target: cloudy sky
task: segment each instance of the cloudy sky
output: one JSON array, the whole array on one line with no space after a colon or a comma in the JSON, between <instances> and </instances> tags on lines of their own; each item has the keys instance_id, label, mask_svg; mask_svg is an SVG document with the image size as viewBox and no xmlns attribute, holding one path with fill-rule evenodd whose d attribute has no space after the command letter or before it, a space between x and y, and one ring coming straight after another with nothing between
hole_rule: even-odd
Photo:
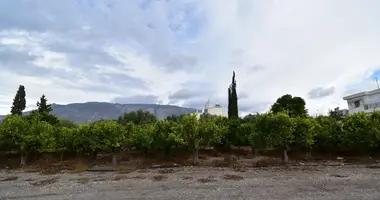
<instances>
[{"instance_id":1,"label":"cloudy sky","mask_svg":"<svg viewBox=\"0 0 380 200\"><path fill-rule=\"evenodd\" d=\"M375 71L380 68L380 1L372 0L203 0L0 0L0 114L7 114L18 86L24 84L27 94L27 109L31 109L41 95L45 94L51 103L65 104L75 102L100 101L126 103L155 103L159 102L197 108L201 108L209 98L212 103L227 104L227 88L231 81L232 71L236 72L241 113L266 111L269 105L285 93L305 98L310 113L324 112L337 106L347 107L341 97L358 91L376 89L376 83L373 79Z\"/></svg>"}]
</instances>

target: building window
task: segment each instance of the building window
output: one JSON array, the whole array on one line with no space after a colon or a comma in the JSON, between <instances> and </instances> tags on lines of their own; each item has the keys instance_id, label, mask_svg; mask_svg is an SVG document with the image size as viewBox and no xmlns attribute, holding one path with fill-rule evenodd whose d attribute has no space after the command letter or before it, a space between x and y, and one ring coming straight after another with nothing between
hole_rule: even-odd
<instances>
[{"instance_id":1,"label":"building window","mask_svg":"<svg viewBox=\"0 0 380 200\"><path fill-rule=\"evenodd\" d=\"M364 109L367 110L369 109L369 106L368 105L364 105Z\"/></svg>"},{"instance_id":2,"label":"building window","mask_svg":"<svg viewBox=\"0 0 380 200\"><path fill-rule=\"evenodd\" d=\"M355 108L361 107L360 106L360 101L355 101L354 104Z\"/></svg>"}]
</instances>

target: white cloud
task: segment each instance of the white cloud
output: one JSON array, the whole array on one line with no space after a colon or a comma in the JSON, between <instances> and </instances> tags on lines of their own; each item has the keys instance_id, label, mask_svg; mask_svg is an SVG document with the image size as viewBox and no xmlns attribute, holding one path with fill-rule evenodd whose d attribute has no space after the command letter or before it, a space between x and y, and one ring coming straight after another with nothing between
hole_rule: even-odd
<instances>
[{"instance_id":1,"label":"white cloud","mask_svg":"<svg viewBox=\"0 0 380 200\"><path fill-rule=\"evenodd\" d=\"M324 0L318 1L304 0L270 1L237 0L173 1L126 1L116 0L104 2L96 1L79 1L61 2L57 5L44 1L37 3L14 0L11 4L26 4L21 8L38 7L38 11L1 12L9 7L0 3L0 54L8 49L37 57L32 62L28 61L17 70L7 62L8 67L0 64L0 87L3 95L11 101L19 84L24 84L27 90L28 102L36 102L41 94L45 93L50 101L58 103L93 101L110 101L116 97L123 96L135 100L133 96L156 96L165 103L169 103L169 96L182 89L185 82L198 82L207 83L207 88L200 86L190 91L200 91L196 101L227 98L227 88L231 80L232 71L235 69L239 93L244 94L244 108L250 101L255 109L266 109L263 105L274 101L280 96L287 93L305 98L310 113L323 113L336 106L347 107L341 98L349 92L376 88L376 83L368 79L368 74L380 68L380 25L379 2L374 0L363 2L352 0ZM317 99L308 99L308 93L317 88L335 88L331 95ZM0 108L0 113L10 112L4 107L11 106L2 104ZM206 94L201 93L205 90L214 92ZM40 71L32 67L44 67ZM16 56L14 62L19 63Z\"/></svg>"}]
</instances>

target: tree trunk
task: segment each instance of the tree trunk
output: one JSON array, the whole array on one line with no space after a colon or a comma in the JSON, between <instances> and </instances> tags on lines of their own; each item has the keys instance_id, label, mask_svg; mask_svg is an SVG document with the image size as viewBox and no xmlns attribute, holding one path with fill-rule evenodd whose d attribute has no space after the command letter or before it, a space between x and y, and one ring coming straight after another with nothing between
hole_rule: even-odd
<instances>
[{"instance_id":1,"label":"tree trunk","mask_svg":"<svg viewBox=\"0 0 380 200\"><path fill-rule=\"evenodd\" d=\"M147 160L148 150L146 147L143 152L143 156L145 160L146 158Z\"/></svg>"},{"instance_id":2,"label":"tree trunk","mask_svg":"<svg viewBox=\"0 0 380 200\"><path fill-rule=\"evenodd\" d=\"M310 152L313 150L309 149L306 154L306 159L310 159L312 157L312 153Z\"/></svg>"},{"instance_id":3,"label":"tree trunk","mask_svg":"<svg viewBox=\"0 0 380 200\"><path fill-rule=\"evenodd\" d=\"M91 154L91 158L92 160L96 160L97 156L98 151L97 153L97 151L92 151Z\"/></svg>"},{"instance_id":4,"label":"tree trunk","mask_svg":"<svg viewBox=\"0 0 380 200\"><path fill-rule=\"evenodd\" d=\"M288 149L286 147L283 151L283 161L284 163L288 163L289 161L288 154L287 153Z\"/></svg>"},{"instance_id":5,"label":"tree trunk","mask_svg":"<svg viewBox=\"0 0 380 200\"><path fill-rule=\"evenodd\" d=\"M60 163L62 163L63 159L63 157L64 151L61 151Z\"/></svg>"},{"instance_id":6,"label":"tree trunk","mask_svg":"<svg viewBox=\"0 0 380 200\"><path fill-rule=\"evenodd\" d=\"M199 164L198 163L199 154L198 156L199 151L199 148L197 148L193 150L193 164L195 165Z\"/></svg>"},{"instance_id":7,"label":"tree trunk","mask_svg":"<svg viewBox=\"0 0 380 200\"><path fill-rule=\"evenodd\" d=\"M113 153L112 160L113 168L116 169L117 167L117 158L115 153Z\"/></svg>"},{"instance_id":8,"label":"tree trunk","mask_svg":"<svg viewBox=\"0 0 380 200\"><path fill-rule=\"evenodd\" d=\"M258 157L259 156L259 152L258 149L255 149L254 152L254 157Z\"/></svg>"},{"instance_id":9,"label":"tree trunk","mask_svg":"<svg viewBox=\"0 0 380 200\"><path fill-rule=\"evenodd\" d=\"M170 153L171 147L166 147L164 151L165 151L164 154L165 152L165 157L168 158L170 158L170 155L171 151Z\"/></svg>"},{"instance_id":10,"label":"tree trunk","mask_svg":"<svg viewBox=\"0 0 380 200\"><path fill-rule=\"evenodd\" d=\"M25 153L21 153L21 158L20 167L22 167L26 166L27 156L27 154Z\"/></svg>"},{"instance_id":11,"label":"tree trunk","mask_svg":"<svg viewBox=\"0 0 380 200\"><path fill-rule=\"evenodd\" d=\"M112 164L114 169L118 168L117 167L117 159L116 155L119 149L117 148L112 148L112 155L113 153L112 158Z\"/></svg>"}]
</instances>

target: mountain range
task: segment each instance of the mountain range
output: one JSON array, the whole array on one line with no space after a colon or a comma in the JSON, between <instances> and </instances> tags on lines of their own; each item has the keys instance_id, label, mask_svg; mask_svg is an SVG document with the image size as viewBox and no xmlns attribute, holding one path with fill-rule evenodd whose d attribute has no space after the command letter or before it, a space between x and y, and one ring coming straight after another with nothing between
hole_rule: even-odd
<instances>
[{"instance_id":1,"label":"mountain range","mask_svg":"<svg viewBox=\"0 0 380 200\"><path fill-rule=\"evenodd\" d=\"M124 104L101 102L88 102L84 103L75 103L64 105L56 104L52 104L53 111L51 113L63 119L69 119L79 124L91 122L96 121L103 119L108 120L116 119L125 113L136 111L140 109L151 113L156 115L158 119L163 119L169 116L176 115L178 116L184 114L196 112L197 110L193 108L188 108L171 105L144 104ZM5 117L4 115L0 116L0 120ZM31 111L27 111L26 114Z\"/></svg>"}]
</instances>

